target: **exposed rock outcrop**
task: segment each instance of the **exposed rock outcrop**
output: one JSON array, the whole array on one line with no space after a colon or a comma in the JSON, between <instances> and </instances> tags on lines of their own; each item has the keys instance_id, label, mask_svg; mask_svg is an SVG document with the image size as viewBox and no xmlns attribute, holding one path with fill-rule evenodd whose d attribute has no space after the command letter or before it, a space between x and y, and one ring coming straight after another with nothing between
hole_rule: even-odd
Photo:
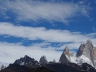
<instances>
[{"instance_id":1,"label":"exposed rock outcrop","mask_svg":"<svg viewBox=\"0 0 96 72\"><path fill-rule=\"evenodd\" d=\"M90 40L87 40L86 44L82 44L80 46L79 49L76 55L77 56L77 58L80 58L81 57L81 60L78 61L81 61L82 60L82 62L86 61L86 63L87 63L93 66L95 66L95 63L94 60L96 55L95 54L95 49L91 41ZM87 57L82 59L82 57ZM87 59L86 59L87 58Z\"/></svg>"},{"instance_id":2,"label":"exposed rock outcrop","mask_svg":"<svg viewBox=\"0 0 96 72\"><path fill-rule=\"evenodd\" d=\"M30 57L26 55L24 57L19 59L14 62L14 64L21 65L25 65L26 66L27 65L37 66L41 65L37 62L39 61L37 61L33 58Z\"/></svg>"},{"instance_id":3,"label":"exposed rock outcrop","mask_svg":"<svg viewBox=\"0 0 96 72\"><path fill-rule=\"evenodd\" d=\"M39 61L40 64L47 64L48 62L46 56L42 56Z\"/></svg>"},{"instance_id":4,"label":"exposed rock outcrop","mask_svg":"<svg viewBox=\"0 0 96 72\"><path fill-rule=\"evenodd\" d=\"M70 52L69 51L68 47L65 48L64 51L61 56L59 61L62 63L68 63L69 62L81 64L83 63L87 63L96 68L96 46L95 48L90 40L86 40L88 41L84 44L81 44L76 55L74 53Z\"/></svg>"},{"instance_id":5,"label":"exposed rock outcrop","mask_svg":"<svg viewBox=\"0 0 96 72\"><path fill-rule=\"evenodd\" d=\"M93 59L91 58L93 53L93 45L91 41L89 40L87 40L86 44L81 44L81 45L76 55L78 57L82 55L86 56L87 57L91 60Z\"/></svg>"},{"instance_id":6,"label":"exposed rock outcrop","mask_svg":"<svg viewBox=\"0 0 96 72\"><path fill-rule=\"evenodd\" d=\"M56 63L56 60L54 58L53 63Z\"/></svg>"},{"instance_id":7,"label":"exposed rock outcrop","mask_svg":"<svg viewBox=\"0 0 96 72\"><path fill-rule=\"evenodd\" d=\"M93 50L93 56L92 54L93 58L94 66L96 69L96 47L94 47Z\"/></svg>"},{"instance_id":8,"label":"exposed rock outcrop","mask_svg":"<svg viewBox=\"0 0 96 72\"><path fill-rule=\"evenodd\" d=\"M63 52L60 58L59 62L62 63L66 63L70 62L70 58L69 49L66 45L66 47Z\"/></svg>"}]
</instances>

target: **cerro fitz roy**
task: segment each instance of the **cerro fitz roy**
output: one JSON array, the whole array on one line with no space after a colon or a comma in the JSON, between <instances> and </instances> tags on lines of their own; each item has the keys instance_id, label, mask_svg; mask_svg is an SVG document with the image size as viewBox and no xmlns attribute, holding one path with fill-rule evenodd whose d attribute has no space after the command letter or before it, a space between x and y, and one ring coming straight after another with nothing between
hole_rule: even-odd
<instances>
[{"instance_id":1,"label":"cerro fitz roy","mask_svg":"<svg viewBox=\"0 0 96 72\"><path fill-rule=\"evenodd\" d=\"M61 56L59 61L62 63L66 63L70 62L79 64L86 63L87 63L96 68L96 46L95 48L90 40L86 40L88 41L84 44L81 44L76 54L76 56L73 52L69 52L69 48L67 47L66 46Z\"/></svg>"}]
</instances>

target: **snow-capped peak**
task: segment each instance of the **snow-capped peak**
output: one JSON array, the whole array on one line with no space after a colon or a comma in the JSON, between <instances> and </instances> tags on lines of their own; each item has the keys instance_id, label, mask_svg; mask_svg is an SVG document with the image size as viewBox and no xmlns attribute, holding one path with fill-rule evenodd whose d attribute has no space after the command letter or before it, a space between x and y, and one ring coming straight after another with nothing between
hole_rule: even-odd
<instances>
[{"instance_id":1,"label":"snow-capped peak","mask_svg":"<svg viewBox=\"0 0 96 72\"><path fill-rule=\"evenodd\" d=\"M36 66L41 65L37 62L39 61L37 61L33 58L30 57L26 55L24 57L19 59L14 62L14 64L23 65L32 65Z\"/></svg>"},{"instance_id":2,"label":"snow-capped peak","mask_svg":"<svg viewBox=\"0 0 96 72\"><path fill-rule=\"evenodd\" d=\"M96 68L96 46L95 48L90 40L86 40L88 41L84 44L81 44L79 48L77 54L76 52L76 56L74 53L70 53L68 47L65 47L64 51L61 56L60 61L61 59L61 63L65 63L70 62L80 64L87 63Z\"/></svg>"},{"instance_id":3,"label":"snow-capped peak","mask_svg":"<svg viewBox=\"0 0 96 72\"><path fill-rule=\"evenodd\" d=\"M91 65L92 67L93 65L93 64L91 60L87 57L83 55L81 55L81 56L76 58L77 63L82 63L80 64L85 63L87 63Z\"/></svg>"}]
</instances>

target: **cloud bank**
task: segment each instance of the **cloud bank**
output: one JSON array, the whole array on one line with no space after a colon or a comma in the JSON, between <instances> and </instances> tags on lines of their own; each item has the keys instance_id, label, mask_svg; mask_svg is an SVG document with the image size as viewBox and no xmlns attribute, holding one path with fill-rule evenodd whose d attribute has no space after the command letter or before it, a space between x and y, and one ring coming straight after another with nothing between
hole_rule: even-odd
<instances>
[{"instance_id":1,"label":"cloud bank","mask_svg":"<svg viewBox=\"0 0 96 72\"><path fill-rule=\"evenodd\" d=\"M0 3L1 1L0 5L1 3L0 7L1 13L3 13L4 16L5 14L8 18L8 14L5 13L8 12L11 14L14 13L15 17L14 15L14 18L21 21L27 21L31 20L37 22L40 20L45 20L51 22L55 22L53 21L58 22L62 22L66 24L70 22L72 17L79 16L80 14L86 16L88 16L88 6L82 5L79 4L81 3L74 4L76 3L68 2L54 2L48 1L50 2L45 2L41 1L43 2L30 0L29 1L25 0L16 0L12 1L12 0L3 1L1 0ZM10 15L9 18L11 18Z\"/></svg>"},{"instance_id":2,"label":"cloud bank","mask_svg":"<svg viewBox=\"0 0 96 72\"><path fill-rule=\"evenodd\" d=\"M48 29L48 30L43 27L30 27L20 26L16 26L10 23L2 22L0 24L0 35L5 35L3 34L11 36L18 37L26 38L30 40L38 40L38 39L47 41L52 42L84 42L88 39L92 39L93 38L89 37L89 35L84 34L86 35L84 35L79 32L73 32L66 30L60 30Z\"/></svg>"},{"instance_id":3,"label":"cloud bank","mask_svg":"<svg viewBox=\"0 0 96 72\"><path fill-rule=\"evenodd\" d=\"M33 58L34 58L39 61L40 57L43 55L45 55L47 57L48 61L53 61L53 59L56 59L56 61L60 60L58 59L61 53L62 52L58 52L52 49L45 48L41 48L40 45L35 45L35 44L31 46L26 47L22 45L18 44L3 42L4 43L0 42L0 62L5 63L9 63L7 64L12 63L17 59L21 57L24 57L24 55L27 55Z\"/></svg>"}]
</instances>

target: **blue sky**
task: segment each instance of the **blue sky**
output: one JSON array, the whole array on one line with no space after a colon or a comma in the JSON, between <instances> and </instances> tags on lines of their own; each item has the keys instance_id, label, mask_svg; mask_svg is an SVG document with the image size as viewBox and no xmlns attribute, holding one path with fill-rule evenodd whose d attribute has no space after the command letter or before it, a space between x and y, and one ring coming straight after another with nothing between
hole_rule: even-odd
<instances>
[{"instance_id":1,"label":"blue sky","mask_svg":"<svg viewBox=\"0 0 96 72\"><path fill-rule=\"evenodd\" d=\"M44 55L47 57L48 61L52 61L54 58L57 62L64 48L67 46L69 47L70 51L74 51L76 52L80 45L80 44L85 43L89 38L93 43L95 47L96 45L96 4L96 0L0 0L0 62L5 63L11 63L15 61L15 59L17 59L24 56L24 55L28 55L31 57L37 59L35 60L39 60L42 55Z\"/></svg>"}]
</instances>

